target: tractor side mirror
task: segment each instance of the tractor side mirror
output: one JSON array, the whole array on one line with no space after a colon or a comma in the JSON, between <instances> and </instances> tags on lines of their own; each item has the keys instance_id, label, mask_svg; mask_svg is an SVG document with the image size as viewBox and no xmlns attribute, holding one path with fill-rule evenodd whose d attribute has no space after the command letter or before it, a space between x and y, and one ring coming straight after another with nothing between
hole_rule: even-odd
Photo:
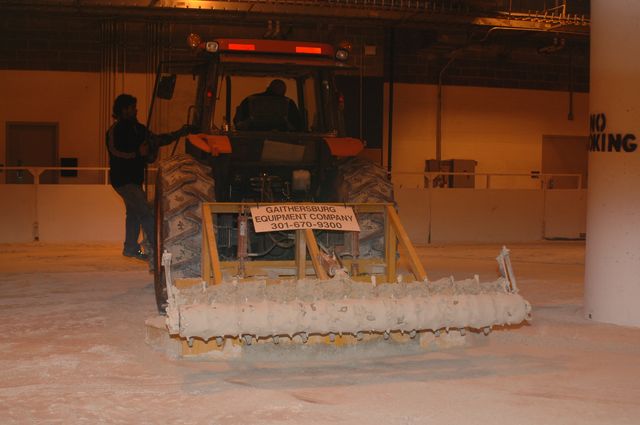
<instances>
[{"instance_id":1,"label":"tractor side mirror","mask_svg":"<svg viewBox=\"0 0 640 425\"><path fill-rule=\"evenodd\" d=\"M166 75L161 77L158 83L157 92L157 97L163 99L168 100L172 99L175 87L176 81L176 77L175 73L170 75Z\"/></svg>"}]
</instances>

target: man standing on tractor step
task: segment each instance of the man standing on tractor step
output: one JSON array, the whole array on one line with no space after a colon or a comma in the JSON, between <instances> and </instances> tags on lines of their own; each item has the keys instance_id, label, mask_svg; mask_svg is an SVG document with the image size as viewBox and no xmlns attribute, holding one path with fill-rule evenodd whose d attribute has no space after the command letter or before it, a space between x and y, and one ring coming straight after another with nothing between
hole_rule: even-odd
<instances>
[{"instance_id":1,"label":"man standing on tractor step","mask_svg":"<svg viewBox=\"0 0 640 425\"><path fill-rule=\"evenodd\" d=\"M155 161L158 148L172 142L189 133L190 126L186 126L175 132L159 135L155 135L137 121L137 101L135 97L128 94L121 94L114 101L112 111L115 122L108 130L106 136L106 142L109 155L110 172L109 173L111 185L124 201L126 209L125 236L123 255L143 260L149 260L150 268L153 269L153 248L155 244L155 232L154 213L147 200L146 195L142 188L144 178L145 164ZM138 242L138 238L141 226L146 240L144 253Z\"/></svg>"}]
</instances>

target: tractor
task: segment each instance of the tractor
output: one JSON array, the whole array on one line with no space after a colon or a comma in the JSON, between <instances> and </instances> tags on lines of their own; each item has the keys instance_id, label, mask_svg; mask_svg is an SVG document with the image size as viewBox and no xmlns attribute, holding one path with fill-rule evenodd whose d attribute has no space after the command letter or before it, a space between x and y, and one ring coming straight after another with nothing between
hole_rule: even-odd
<instances>
[{"instance_id":1,"label":"tractor","mask_svg":"<svg viewBox=\"0 0 640 425\"><path fill-rule=\"evenodd\" d=\"M168 333L188 341L189 348L197 338L203 345L214 339L217 347L250 345L255 341L307 342L312 339L333 344L347 337L356 342L369 338L398 340L398 336L439 335L441 330L490 330L493 325L518 324L529 318L531 306L518 294L507 250L498 257L503 276L496 281L482 284L478 279L429 281L396 212L391 181L384 168L362 156L366 142L345 134L344 99L336 87L336 74L351 70L348 45L265 39L219 39L204 41L193 33L187 40L196 53L195 60L163 62L159 65L147 127L158 133L188 123L193 131L186 139L183 153L177 153L178 144L161 152L155 183L156 238L154 283L158 310L166 315ZM331 211L341 208L354 212L358 228L340 232L338 221L295 221L298 212ZM290 211L291 223L273 223L272 231L257 230L268 219L255 213L264 206L272 211ZM409 257L413 279L397 274L398 242ZM324 214L325 218L345 217L349 214Z\"/></svg>"}]
</instances>

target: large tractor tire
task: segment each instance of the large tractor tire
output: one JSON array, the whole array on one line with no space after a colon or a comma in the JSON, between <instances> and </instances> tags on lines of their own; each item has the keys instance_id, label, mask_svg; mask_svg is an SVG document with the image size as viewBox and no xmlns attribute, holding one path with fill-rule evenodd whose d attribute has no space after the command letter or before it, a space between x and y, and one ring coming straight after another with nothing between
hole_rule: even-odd
<instances>
[{"instance_id":1,"label":"large tractor tire","mask_svg":"<svg viewBox=\"0 0 640 425\"><path fill-rule=\"evenodd\" d=\"M366 159L358 157L342 159L338 164L338 169L335 186L339 202L372 203L394 203L393 187L387 176L386 170L380 166ZM382 257L384 253L384 218L382 214L361 214L358 219L361 230L359 241L360 258Z\"/></svg>"},{"instance_id":2,"label":"large tractor tire","mask_svg":"<svg viewBox=\"0 0 640 425\"><path fill-rule=\"evenodd\" d=\"M201 275L202 227L202 202L211 202L215 200L214 182L210 168L200 163L188 155L179 155L160 162L156 184L155 210L156 230L156 240L154 284L158 310L164 314L167 303L167 296L164 269L161 263L162 253L166 250L172 254L171 270L172 278L189 277L197 277Z\"/></svg>"}]
</instances>

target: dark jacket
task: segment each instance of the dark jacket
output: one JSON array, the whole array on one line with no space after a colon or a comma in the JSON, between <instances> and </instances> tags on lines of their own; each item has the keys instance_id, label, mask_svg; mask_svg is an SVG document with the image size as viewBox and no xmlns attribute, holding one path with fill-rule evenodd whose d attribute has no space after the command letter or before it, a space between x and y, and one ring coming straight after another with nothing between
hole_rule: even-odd
<instances>
[{"instance_id":1,"label":"dark jacket","mask_svg":"<svg viewBox=\"0 0 640 425\"><path fill-rule=\"evenodd\" d=\"M116 188L129 184L141 185L144 181L145 157L139 155L139 151L140 147L145 140L147 131L146 127L136 121L124 121L120 120L115 122L107 132L106 137L106 143L109 155L110 174L111 185Z\"/></svg>"},{"instance_id":2,"label":"dark jacket","mask_svg":"<svg viewBox=\"0 0 640 425\"><path fill-rule=\"evenodd\" d=\"M237 129L242 130L267 131L271 130L288 131L303 131L303 125L299 111L295 103L287 97L272 94L267 91L262 93L255 94L245 98L237 108L233 121Z\"/></svg>"}]
</instances>

